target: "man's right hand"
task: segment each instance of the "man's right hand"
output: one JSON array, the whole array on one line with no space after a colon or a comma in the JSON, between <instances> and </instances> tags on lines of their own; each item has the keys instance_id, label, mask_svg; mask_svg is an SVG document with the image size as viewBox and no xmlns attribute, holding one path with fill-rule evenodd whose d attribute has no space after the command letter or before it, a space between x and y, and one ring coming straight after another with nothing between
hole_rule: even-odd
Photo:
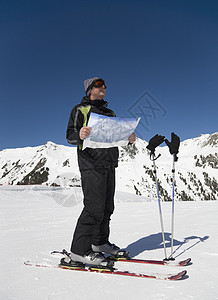
<instances>
[{"instance_id":1,"label":"man's right hand","mask_svg":"<svg viewBox=\"0 0 218 300\"><path fill-rule=\"evenodd\" d=\"M81 140L83 140L89 136L91 132L92 128L87 126L83 127L80 129L79 135Z\"/></svg>"}]
</instances>

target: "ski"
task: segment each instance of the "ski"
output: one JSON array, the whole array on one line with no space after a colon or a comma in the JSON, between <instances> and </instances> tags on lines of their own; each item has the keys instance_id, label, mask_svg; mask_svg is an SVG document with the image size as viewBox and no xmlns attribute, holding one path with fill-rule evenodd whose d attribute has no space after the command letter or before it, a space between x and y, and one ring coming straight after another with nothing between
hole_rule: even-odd
<instances>
[{"instance_id":1,"label":"ski","mask_svg":"<svg viewBox=\"0 0 218 300\"><path fill-rule=\"evenodd\" d=\"M95 266L89 267L88 266L82 267L74 267L58 265L50 265L41 263L37 263L29 261L27 261L23 263L26 264L24 265L30 266L46 268L62 269L66 270L77 271L93 273L97 273L114 275L118 275L130 277L147 278L149 278L161 280L178 280L184 278L187 272L186 270L180 272L175 274L163 274L155 273L151 274L137 273L126 271L120 271L116 269L104 268L99 267Z\"/></svg>"},{"instance_id":2,"label":"ski","mask_svg":"<svg viewBox=\"0 0 218 300\"><path fill-rule=\"evenodd\" d=\"M125 258L125 250L124 252L120 251L120 252L123 256L118 257L114 256L109 256L105 259L116 262L119 261L132 263L136 263L151 264L156 265L175 266L186 266L191 263L191 258L188 258L184 260L179 261L175 260L159 260L141 259L136 259L126 256ZM50 253L53 254L57 254L66 255L67 253L68 257L70 254L64 249L61 251L54 251Z\"/></svg>"},{"instance_id":3,"label":"ski","mask_svg":"<svg viewBox=\"0 0 218 300\"><path fill-rule=\"evenodd\" d=\"M191 258L188 258L184 260L179 261L171 260L154 260L136 259L130 258L130 259L123 257L116 257L110 256L106 259L114 261L119 261L133 263L138 263L149 264L158 265L175 266L186 266L191 263Z\"/></svg>"}]
</instances>

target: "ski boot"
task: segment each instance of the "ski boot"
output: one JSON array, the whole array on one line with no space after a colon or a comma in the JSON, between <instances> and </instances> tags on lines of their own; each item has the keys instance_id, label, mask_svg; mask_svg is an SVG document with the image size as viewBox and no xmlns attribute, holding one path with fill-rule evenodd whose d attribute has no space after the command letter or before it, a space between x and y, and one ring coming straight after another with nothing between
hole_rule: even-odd
<instances>
[{"instance_id":1,"label":"ski boot","mask_svg":"<svg viewBox=\"0 0 218 300\"><path fill-rule=\"evenodd\" d=\"M101 253L91 252L87 255L82 256L74 253L73 252L69 253L65 250L63 250L62 253L65 257L61 259L60 265L63 266L75 268L83 268L87 265L89 265L93 267L95 266L100 268L101 269L108 269L112 270L113 268L114 263L115 262L106 260L104 256Z\"/></svg>"},{"instance_id":2,"label":"ski boot","mask_svg":"<svg viewBox=\"0 0 218 300\"><path fill-rule=\"evenodd\" d=\"M61 260L59 264L59 266L68 268L73 269L81 269L85 268L85 264L81 262L77 261L73 261L70 256L70 252L69 254L64 248L63 251L59 253L63 254L64 256ZM52 253L58 253L58 252L59 251L55 251L55 252Z\"/></svg>"},{"instance_id":3,"label":"ski boot","mask_svg":"<svg viewBox=\"0 0 218 300\"><path fill-rule=\"evenodd\" d=\"M127 259L131 257L129 257L129 252L125 250L121 249L117 246L114 244L109 243L111 242L104 243L106 244L95 246L97 245L92 245L92 250L95 252L101 252L112 255L114 257L119 258L123 258Z\"/></svg>"}]
</instances>

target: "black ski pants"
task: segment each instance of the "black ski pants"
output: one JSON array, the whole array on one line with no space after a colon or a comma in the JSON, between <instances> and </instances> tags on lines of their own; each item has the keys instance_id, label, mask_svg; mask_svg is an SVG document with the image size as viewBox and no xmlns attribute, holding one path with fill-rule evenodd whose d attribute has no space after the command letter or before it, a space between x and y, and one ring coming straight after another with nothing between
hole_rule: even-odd
<instances>
[{"instance_id":1,"label":"black ski pants","mask_svg":"<svg viewBox=\"0 0 218 300\"><path fill-rule=\"evenodd\" d=\"M91 245L100 245L105 244L108 240L110 230L109 229L110 218L114 210L114 203L115 181L115 167L110 169L101 169L87 170L81 171L81 176L82 186L84 197L84 207L80 216L77 223L75 230L71 247L71 251L79 255L88 255L91 251Z\"/></svg>"}]
</instances>

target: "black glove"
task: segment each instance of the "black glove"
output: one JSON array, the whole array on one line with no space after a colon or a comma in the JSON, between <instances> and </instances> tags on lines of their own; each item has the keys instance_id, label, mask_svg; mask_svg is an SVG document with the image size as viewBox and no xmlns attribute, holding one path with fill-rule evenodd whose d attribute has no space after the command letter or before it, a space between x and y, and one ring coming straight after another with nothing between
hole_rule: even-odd
<instances>
[{"instance_id":1,"label":"black glove","mask_svg":"<svg viewBox=\"0 0 218 300\"><path fill-rule=\"evenodd\" d=\"M169 150L172 155L175 154L175 155L180 151L178 151L180 144L180 139L173 131L171 134L171 142L170 142L166 139L165 138L165 142L169 148ZM178 161L178 158L177 159Z\"/></svg>"},{"instance_id":2,"label":"black glove","mask_svg":"<svg viewBox=\"0 0 218 300\"><path fill-rule=\"evenodd\" d=\"M166 136L163 136L156 134L154 137L149 140L149 143L146 148L151 151L152 155L154 152L156 147L158 146L164 141L165 137Z\"/></svg>"}]
</instances>

